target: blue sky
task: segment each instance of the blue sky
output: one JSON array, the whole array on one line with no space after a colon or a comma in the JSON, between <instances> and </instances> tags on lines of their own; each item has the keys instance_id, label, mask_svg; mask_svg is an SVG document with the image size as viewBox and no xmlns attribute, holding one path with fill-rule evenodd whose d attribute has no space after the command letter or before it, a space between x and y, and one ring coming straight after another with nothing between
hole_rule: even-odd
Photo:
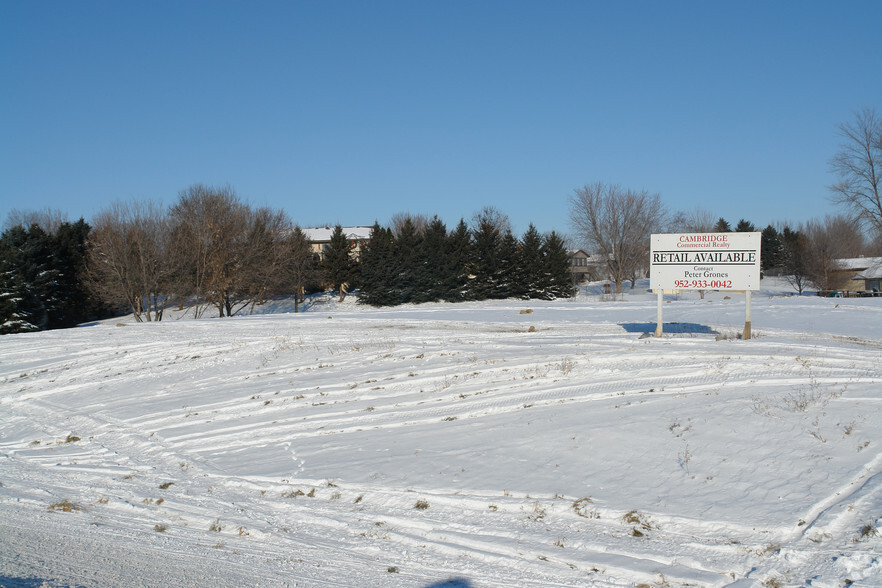
<instances>
[{"instance_id":1,"label":"blue sky","mask_svg":"<svg viewBox=\"0 0 882 588\"><path fill-rule=\"evenodd\" d=\"M839 142L836 127L864 105L882 109L882 2L605 2L429 1L387 2L221 2L0 1L0 223L10 211L52 208L87 219L114 200L153 199L170 204L190 184L230 185L251 204L285 209L300 225L385 223L396 213L438 214L450 227L487 205L508 214L518 234L532 221L541 231L569 232L569 197L574 189L599 180L658 193L670 210L704 209L733 223L743 217L760 226L779 221L799 222L838 211L828 202L828 162Z\"/></svg>"}]
</instances>

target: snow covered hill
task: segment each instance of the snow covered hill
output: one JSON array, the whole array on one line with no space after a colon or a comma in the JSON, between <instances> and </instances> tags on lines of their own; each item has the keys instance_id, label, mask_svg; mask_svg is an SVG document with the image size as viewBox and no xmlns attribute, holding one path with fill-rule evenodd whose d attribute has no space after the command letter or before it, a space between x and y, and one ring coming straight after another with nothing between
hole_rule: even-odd
<instances>
[{"instance_id":1,"label":"snow covered hill","mask_svg":"<svg viewBox=\"0 0 882 588\"><path fill-rule=\"evenodd\" d=\"M753 340L737 339L744 322L744 296L682 294L665 300L665 337L655 338L656 297L639 288L614 301L589 291L572 300L424 305L377 309L325 301L298 315L278 312L230 319L172 320L151 324L115 321L70 330L5 336L0 344L0 586L468 586L569 586L882 585L882 300L781 296L782 288L771 287L753 296Z\"/></svg>"}]
</instances>

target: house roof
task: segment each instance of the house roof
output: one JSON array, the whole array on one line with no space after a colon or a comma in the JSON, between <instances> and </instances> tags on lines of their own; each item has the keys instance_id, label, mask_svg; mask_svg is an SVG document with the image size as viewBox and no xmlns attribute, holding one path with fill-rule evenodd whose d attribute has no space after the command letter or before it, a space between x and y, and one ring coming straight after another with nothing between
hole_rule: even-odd
<instances>
[{"instance_id":1,"label":"house roof","mask_svg":"<svg viewBox=\"0 0 882 588\"><path fill-rule=\"evenodd\" d=\"M843 270L861 271L876 265L882 263L882 257L859 257L857 258L845 258L836 260L837 265Z\"/></svg>"},{"instance_id":2,"label":"house roof","mask_svg":"<svg viewBox=\"0 0 882 588\"><path fill-rule=\"evenodd\" d=\"M316 228L307 228L301 229L309 241L314 242L325 242L330 241L335 228L333 227L320 227ZM355 226L357 227L342 227L343 233L348 239L357 240L365 240L369 239L372 227Z\"/></svg>"},{"instance_id":3,"label":"house roof","mask_svg":"<svg viewBox=\"0 0 882 588\"><path fill-rule=\"evenodd\" d=\"M869 280L882 279L882 260L872 265L851 278L854 280Z\"/></svg>"}]
</instances>

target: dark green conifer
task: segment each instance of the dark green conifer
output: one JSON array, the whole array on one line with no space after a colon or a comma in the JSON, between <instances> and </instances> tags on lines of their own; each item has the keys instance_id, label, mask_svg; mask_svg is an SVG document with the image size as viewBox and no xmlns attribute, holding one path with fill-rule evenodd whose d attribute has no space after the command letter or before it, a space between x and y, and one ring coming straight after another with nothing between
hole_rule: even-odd
<instances>
[{"instance_id":1,"label":"dark green conifer","mask_svg":"<svg viewBox=\"0 0 882 588\"><path fill-rule=\"evenodd\" d=\"M334 289L338 291L340 301L343 300L346 289L353 280L355 271L352 255L354 245L344 233L341 224L336 224L329 243L324 247L322 265L326 282Z\"/></svg>"}]
</instances>

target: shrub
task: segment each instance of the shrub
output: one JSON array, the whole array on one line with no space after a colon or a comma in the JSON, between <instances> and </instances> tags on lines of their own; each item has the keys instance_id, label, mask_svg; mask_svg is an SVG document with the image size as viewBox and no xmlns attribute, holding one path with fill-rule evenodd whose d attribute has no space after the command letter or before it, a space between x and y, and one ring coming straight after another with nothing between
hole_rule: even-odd
<instances>
[{"instance_id":1,"label":"shrub","mask_svg":"<svg viewBox=\"0 0 882 588\"><path fill-rule=\"evenodd\" d=\"M49 510L67 512L83 511L87 510L83 506L73 503L67 499L63 500L63 501L53 504L48 507Z\"/></svg>"}]
</instances>

